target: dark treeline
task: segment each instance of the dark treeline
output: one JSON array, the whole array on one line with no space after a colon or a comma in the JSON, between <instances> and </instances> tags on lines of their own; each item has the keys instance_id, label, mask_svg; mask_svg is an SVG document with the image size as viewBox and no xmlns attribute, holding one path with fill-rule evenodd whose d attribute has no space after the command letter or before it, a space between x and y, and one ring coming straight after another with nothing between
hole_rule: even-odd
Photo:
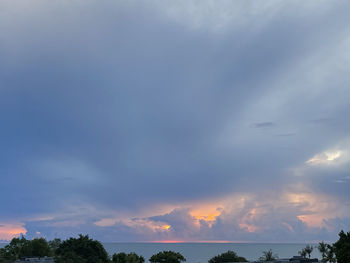
<instances>
[{"instance_id":1,"label":"dark treeline","mask_svg":"<svg viewBox=\"0 0 350 263\"><path fill-rule=\"evenodd\" d=\"M79 238L70 238L66 240L56 239L49 241L43 238L36 238L32 240L28 240L22 236L21 238L13 238L10 243L0 250L0 263L12 263L16 260L23 258L38 257L53 257L56 263L145 263L144 257L135 253L115 253L110 256L100 242L96 240L90 239L88 235L79 235ZM322 257L321 261L325 263L327 262L334 263L350 263L350 231L346 233L342 230L339 234L339 240L333 244L327 244L321 241L316 248L320 251ZM168 251L162 251L152 256L149 260L152 263L178 263L185 262L186 258L178 252ZM234 251L228 251L209 259L208 263L241 262L248 262L244 257L240 257ZM271 249L263 252L263 256L258 259L261 261L277 261L278 255L273 253ZM303 257L310 258L314 247L308 245L298 253Z\"/></svg>"}]
</instances>

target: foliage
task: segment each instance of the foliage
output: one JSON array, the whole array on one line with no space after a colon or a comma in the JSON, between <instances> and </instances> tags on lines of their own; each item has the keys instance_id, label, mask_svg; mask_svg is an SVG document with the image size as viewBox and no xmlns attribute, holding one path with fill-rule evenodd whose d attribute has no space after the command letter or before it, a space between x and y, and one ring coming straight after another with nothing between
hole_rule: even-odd
<instances>
[{"instance_id":1,"label":"foliage","mask_svg":"<svg viewBox=\"0 0 350 263\"><path fill-rule=\"evenodd\" d=\"M306 257L308 255L309 258L311 258L311 254L313 250L313 246L307 245L306 246L306 247L302 249L302 250L298 252L302 257Z\"/></svg>"},{"instance_id":2,"label":"foliage","mask_svg":"<svg viewBox=\"0 0 350 263\"><path fill-rule=\"evenodd\" d=\"M337 260L338 263L349 263L350 261L350 232L345 233L343 230L339 233L339 240L335 243L333 244L334 252L336 256Z\"/></svg>"},{"instance_id":3,"label":"foliage","mask_svg":"<svg viewBox=\"0 0 350 263\"><path fill-rule=\"evenodd\" d=\"M311 254L313 250L313 246L308 245L307 244L305 248L304 248L309 257L310 258L311 258Z\"/></svg>"},{"instance_id":4,"label":"foliage","mask_svg":"<svg viewBox=\"0 0 350 263\"><path fill-rule=\"evenodd\" d=\"M53 253L47 241L43 238L36 238L30 241L30 247L32 247L28 251L31 257L39 257L52 256L53 254Z\"/></svg>"},{"instance_id":5,"label":"foliage","mask_svg":"<svg viewBox=\"0 0 350 263\"><path fill-rule=\"evenodd\" d=\"M112 255L112 262L115 263L124 263L126 262L126 258L127 254L123 252L117 254L116 253Z\"/></svg>"},{"instance_id":6,"label":"foliage","mask_svg":"<svg viewBox=\"0 0 350 263\"><path fill-rule=\"evenodd\" d=\"M79 234L79 238L71 238L64 241L60 244L56 251L55 262L60 263L108 263L109 261L108 255L102 244L98 241L90 239L88 235L84 236Z\"/></svg>"},{"instance_id":7,"label":"foliage","mask_svg":"<svg viewBox=\"0 0 350 263\"><path fill-rule=\"evenodd\" d=\"M239 257L234 251L230 251L230 250L226 252L216 256L212 258L207 262L211 263L215 263L232 262L249 262L243 257Z\"/></svg>"},{"instance_id":8,"label":"foliage","mask_svg":"<svg viewBox=\"0 0 350 263\"><path fill-rule=\"evenodd\" d=\"M278 255L277 254L273 254L272 250L270 249L267 251L263 251L263 256L258 259L261 261L276 261L278 259Z\"/></svg>"},{"instance_id":9,"label":"foliage","mask_svg":"<svg viewBox=\"0 0 350 263\"><path fill-rule=\"evenodd\" d=\"M0 250L0 262L13 262L13 261L23 257L37 257L52 256L53 252L48 243L44 238L36 238L32 240L28 240L22 236L21 238L13 238L10 243Z\"/></svg>"},{"instance_id":10,"label":"foliage","mask_svg":"<svg viewBox=\"0 0 350 263\"><path fill-rule=\"evenodd\" d=\"M179 253L171 251L162 251L164 252L160 252L152 256L149 260L152 263L179 263L183 261L186 261L186 259Z\"/></svg>"},{"instance_id":11,"label":"foliage","mask_svg":"<svg viewBox=\"0 0 350 263\"><path fill-rule=\"evenodd\" d=\"M331 245L327 244L326 260L326 262L336 263L337 261L336 256L335 258L334 247Z\"/></svg>"},{"instance_id":12,"label":"foliage","mask_svg":"<svg viewBox=\"0 0 350 263\"><path fill-rule=\"evenodd\" d=\"M307 253L306 253L305 249L303 249L297 253L304 258L306 258Z\"/></svg>"},{"instance_id":13,"label":"foliage","mask_svg":"<svg viewBox=\"0 0 350 263\"><path fill-rule=\"evenodd\" d=\"M322 256L322 260L321 261L325 263L328 262L334 263L336 262L335 253L334 255L334 250L333 246L322 241L322 242L319 243L318 248L318 249Z\"/></svg>"},{"instance_id":14,"label":"foliage","mask_svg":"<svg viewBox=\"0 0 350 263\"><path fill-rule=\"evenodd\" d=\"M127 254L122 252L123 253L113 254L112 258L112 262L115 263L144 263L145 259L141 256L139 256L135 253L131 253Z\"/></svg>"},{"instance_id":15,"label":"foliage","mask_svg":"<svg viewBox=\"0 0 350 263\"><path fill-rule=\"evenodd\" d=\"M49 245L54 254L56 254L56 250L58 249L62 242L61 239L57 238L54 239L48 242Z\"/></svg>"},{"instance_id":16,"label":"foliage","mask_svg":"<svg viewBox=\"0 0 350 263\"><path fill-rule=\"evenodd\" d=\"M322 256L322 262L327 262L326 255L327 257L327 244L322 241L322 242L319 243L318 248L318 249Z\"/></svg>"}]
</instances>

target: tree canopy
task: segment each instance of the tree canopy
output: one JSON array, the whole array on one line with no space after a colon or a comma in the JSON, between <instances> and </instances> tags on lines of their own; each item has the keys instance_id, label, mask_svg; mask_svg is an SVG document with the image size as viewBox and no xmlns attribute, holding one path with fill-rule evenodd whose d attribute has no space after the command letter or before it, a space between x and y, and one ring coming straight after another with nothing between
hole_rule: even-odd
<instances>
[{"instance_id":1,"label":"tree canopy","mask_svg":"<svg viewBox=\"0 0 350 263\"><path fill-rule=\"evenodd\" d=\"M57 249L58 249L62 242L62 240L58 238L56 238L52 240L48 242L48 243L54 254L55 254Z\"/></svg>"},{"instance_id":2,"label":"tree canopy","mask_svg":"<svg viewBox=\"0 0 350 263\"><path fill-rule=\"evenodd\" d=\"M261 261L276 261L278 259L278 255L273 253L271 249L267 250L269 251L263 251L263 256L258 259Z\"/></svg>"},{"instance_id":3,"label":"tree canopy","mask_svg":"<svg viewBox=\"0 0 350 263\"><path fill-rule=\"evenodd\" d=\"M145 259L141 256L133 252L128 254L122 252L113 254L110 258L103 246L99 241L90 239L88 235L79 235L79 238L70 238L64 241L57 239L52 240L48 242L43 238L35 238L32 240L28 240L22 236L19 238L13 238L10 243L3 248L0 248L0 263L12 263L17 259L29 257L36 257L55 256L55 263L144 263ZM326 243L321 241L316 248L320 251L322 257L322 262L339 263L350 263L350 232L341 231L339 234L339 240L332 245ZM152 256L149 260L152 263L180 263L186 261L183 255L177 252L171 251L162 251ZM244 262L248 262L244 257L240 257L233 251L230 250L210 259L207 263ZM275 261L279 257L270 250L263 252L263 256L258 259L261 261ZM309 244L298 253L304 257L310 257L314 248Z\"/></svg>"},{"instance_id":4,"label":"tree canopy","mask_svg":"<svg viewBox=\"0 0 350 263\"><path fill-rule=\"evenodd\" d=\"M212 258L207 262L212 263L216 263L233 262L249 262L243 257L241 257L237 255L234 251L230 251L230 250L226 252L216 256Z\"/></svg>"},{"instance_id":5,"label":"tree canopy","mask_svg":"<svg viewBox=\"0 0 350 263\"><path fill-rule=\"evenodd\" d=\"M169 251L162 251L164 252L160 252L152 256L149 260L152 263L179 263L186 260L183 255L177 252Z\"/></svg>"},{"instance_id":6,"label":"tree canopy","mask_svg":"<svg viewBox=\"0 0 350 263\"><path fill-rule=\"evenodd\" d=\"M325 262L329 262L334 263L336 262L336 260L334 252L334 248L333 246L322 241L322 242L319 243L318 248L319 252L320 252L322 257L321 261L325 263Z\"/></svg>"},{"instance_id":7,"label":"tree canopy","mask_svg":"<svg viewBox=\"0 0 350 263\"><path fill-rule=\"evenodd\" d=\"M60 244L56 251L55 262L60 263L108 263L109 259L108 255L102 244L98 241L90 239L88 235L84 236L79 234L79 238L71 238L64 241Z\"/></svg>"},{"instance_id":8,"label":"tree canopy","mask_svg":"<svg viewBox=\"0 0 350 263\"><path fill-rule=\"evenodd\" d=\"M32 240L28 240L23 237L19 238L13 238L10 243L0 250L0 262L12 262L20 258L27 257L37 257L52 256L53 252L48 243L44 238L36 238Z\"/></svg>"},{"instance_id":9,"label":"tree canopy","mask_svg":"<svg viewBox=\"0 0 350 263\"><path fill-rule=\"evenodd\" d=\"M335 243L333 244L334 252L336 256L337 260L338 263L349 263L350 261L350 232L345 233L343 230L339 233L339 240Z\"/></svg>"},{"instance_id":10,"label":"tree canopy","mask_svg":"<svg viewBox=\"0 0 350 263\"><path fill-rule=\"evenodd\" d=\"M306 245L306 247L302 249L302 250L298 252L302 257L306 257L308 255L309 258L311 258L311 254L313 250L313 246L309 245Z\"/></svg>"},{"instance_id":11,"label":"tree canopy","mask_svg":"<svg viewBox=\"0 0 350 263\"><path fill-rule=\"evenodd\" d=\"M116 253L112 255L112 262L115 263L144 263L145 259L141 256L140 256L135 253L131 253L127 254L123 252L117 254Z\"/></svg>"},{"instance_id":12,"label":"tree canopy","mask_svg":"<svg viewBox=\"0 0 350 263\"><path fill-rule=\"evenodd\" d=\"M327 259L327 244L323 241L319 243L318 248L318 249L321 254L322 258L322 262L327 262L326 257Z\"/></svg>"}]
</instances>

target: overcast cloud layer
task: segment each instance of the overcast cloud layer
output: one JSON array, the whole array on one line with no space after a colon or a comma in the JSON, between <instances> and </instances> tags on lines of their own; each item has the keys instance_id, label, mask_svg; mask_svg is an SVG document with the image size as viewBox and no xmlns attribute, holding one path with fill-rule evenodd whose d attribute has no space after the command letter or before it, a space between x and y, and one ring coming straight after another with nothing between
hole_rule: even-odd
<instances>
[{"instance_id":1,"label":"overcast cloud layer","mask_svg":"<svg viewBox=\"0 0 350 263\"><path fill-rule=\"evenodd\" d=\"M22 233L29 237L44 236L48 238L73 236L83 232L103 241L159 241L166 240L199 241L304 242L325 240L334 242L340 229L350 229L350 22L348 1L252 1L248 0L226 1L78 1L17 1L5 0L0 3L0 234L0 239L7 240Z\"/></svg>"}]
</instances>

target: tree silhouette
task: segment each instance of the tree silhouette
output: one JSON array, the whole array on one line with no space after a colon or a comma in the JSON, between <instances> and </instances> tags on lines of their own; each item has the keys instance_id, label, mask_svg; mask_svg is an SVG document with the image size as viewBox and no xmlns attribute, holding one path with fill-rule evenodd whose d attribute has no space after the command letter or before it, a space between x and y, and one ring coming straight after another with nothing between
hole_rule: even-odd
<instances>
[{"instance_id":1,"label":"tree silhouette","mask_svg":"<svg viewBox=\"0 0 350 263\"><path fill-rule=\"evenodd\" d=\"M339 234L339 240L335 243L333 245L334 250L338 263L349 263L350 261L350 231L346 233L342 230Z\"/></svg>"},{"instance_id":2,"label":"tree silhouette","mask_svg":"<svg viewBox=\"0 0 350 263\"><path fill-rule=\"evenodd\" d=\"M210 263L216 263L233 262L249 262L243 257L241 257L237 255L234 251L230 251L230 250L226 252L216 256L212 258L207 262Z\"/></svg>"},{"instance_id":3,"label":"tree silhouette","mask_svg":"<svg viewBox=\"0 0 350 263\"><path fill-rule=\"evenodd\" d=\"M95 240L90 239L88 235L84 236L79 234L79 238L71 238L62 242L56 251L55 262L58 263L109 263L109 259L108 255L106 251L100 242Z\"/></svg>"},{"instance_id":4,"label":"tree silhouette","mask_svg":"<svg viewBox=\"0 0 350 263\"><path fill-rule=\"evenodd\" d=\"M304 248L302 250L297 253L301 256L301 257L306 258L307 253L306 252Z\"/></svg>"},{"instance_id":5,"label":"tree silhouette","mask_svg":"<svg viewBox=\"0 0 350 263\"><path fill-rule=\"evenodd\" d=\"M12 262L20 258L25 257L37 257L52 256L53 252L48 243L44 238L36 238L32 240L28 240L22 236L21 238L13 238L10 243L0 250L0 262Z\"/></svg>"},{"instance_id":6,"label":"tree silhouette","mask_svg":"<svg viewBox=\"0 0 350 263\"><path fill-rule=\"evenodd\" d=\"M302 250L298 252L302 257L306 258L307 254L310 259L311 255L311 254L313 250L313 247L309 245L306 245L306 247L302 249Z\"/></svg>"},{"instance_id":7,"label":"tree silhouette","mask_svg":"<svg viewBox=\"0 0 350 263\"><path fill-rule=\"evenodd\" d=\"M112 262L115 263L144 263L145 260L144 259L142 256L139 256L135 253L131 253L127 254L123 252L117 254L113 254L112 258Z\"/></svg>"},{"instance_id":8,"label":"tree silhouette","mask_svg":"<svg viewBox=\"0 0 350 263\"><path fill-rule=\"evenodd\" d=\"M272 250L270 249L267 251L263 251L263 256L258 259L261 261L276 261L278 259L278 255L277 254L273 254Z\"/></svg>"},{"instance_id":9,"label":"tree silhouette","mask_svg":"<svg viewBox=\"0 0 350 263\"><path fill-rule=\"evenodd\" d=\"M308 255L310 259L311 258L311 254L313 250L313 246L307 245L306 244L305 251Z\"/></svg>"},{"instance_id":10,"label":"tree silhouette","mask_svg":"<svg viewBox=\"0 0 350 263\"><path fill-rule=\"evenodd\" d=\"M149 260L152 263L179 263L183 261L186 261L186 259L179 253L171 251L162 251L164 252L160 252L152 256Z\"/></svg>"},{"instance_id":11,"label":"tree silhouette","mask_svg":"<svg viewBox=\"0 0 350 263\"><path fill-rule=\"evenodd\" d=\"M327 244L326 260L326 262L336 263L337 262L334 251L334 247L331 245Z\"/></svg>"}]
</instances>

